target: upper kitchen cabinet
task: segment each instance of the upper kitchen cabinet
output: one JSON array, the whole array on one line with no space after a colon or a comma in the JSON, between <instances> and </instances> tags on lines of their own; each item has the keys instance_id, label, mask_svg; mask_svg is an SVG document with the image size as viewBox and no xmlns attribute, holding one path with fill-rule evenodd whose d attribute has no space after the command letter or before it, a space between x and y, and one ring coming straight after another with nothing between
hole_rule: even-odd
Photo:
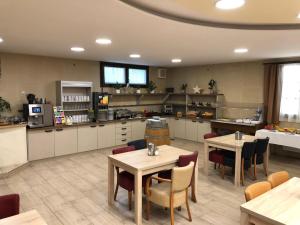
<instances>
[{"instance_id":1,"label":"upper kitchen cabinet","mask_svg":"<svg viewBox=\"0 0 300 225\"><path fill-rule=\"evenodd\" d=\"M56 128L54 134L55 132L55 156L58 156L70 154L78 152L77 139L78 138L77 127L70 127L68 128Z\"/></svg>"},{"instance_id":2,"label":"upper kitchen cabinet","mask_svg":"<svg viewBox=\"0 0 300 225\"><path fill-rule=\"evenodd\" d=\"M82 126L78 127L78 152L80 152L94 150L98 149L98 138L97 125L95 124L93 124L89 126Z\"/></svg>"}]
</instances>

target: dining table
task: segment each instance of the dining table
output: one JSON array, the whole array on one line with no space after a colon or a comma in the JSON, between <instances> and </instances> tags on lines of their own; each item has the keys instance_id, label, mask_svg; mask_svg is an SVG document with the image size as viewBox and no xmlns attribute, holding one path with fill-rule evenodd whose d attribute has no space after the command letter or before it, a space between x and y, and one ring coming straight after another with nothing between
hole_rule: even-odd
<instances>
[{"instance_id":1,"label":"dining table","mask_svg":"<svg viewBox=\"0 0 300 225\"><path fill-rule=\"evenodd\" d=\"M13 216L5 218L0 220L0 225L48 225L36 210L30 210L30 211L18 214L18 215Z\"/></svg>"},{"instance_id":2,"label":"dining table","mask_svg":"<svg viewBox=\"0 0 300 225\"><path fill-rule=\"evenodd\" d=\"M113 207L114 203L114 197L115 175L115 167L118 167L131 173L134 175L135 183L134 194L135 208L134 206L135 214L135 224L142 225L142 176L156 173L163 170L167 170L171 169L177 165L178 159L180 155L184 155L191 154L191 152L186 150L171 146L167 145L158 146L159 154L154 156L148 156L148 149L144 149L113 155L108 155L108 204ZM198 161L195 166L195 171L192 178L192 200L196 202L197 201L196 194L197 196L198 172Z\"/></svg>"},{"instance_id":3,"label":"dining table","mask_svg":"<svg viewBox=\"0 0 300 225\"><path fill-rule=\"evenodd\" d=\"M235 173L234 182L235 186L239 187L241 182L240 183L241 175L241 157L242 149L244 142L252 142L256 139L255 136L247 135L243 135L241 140L236 140L235 138L235 134L230 134L228 135L220 136L212 138L206 139L205 138L204 145L204 173L209 176L209 152L216 149L222 149L231 151L235 152ZM268 148L264 155L264 162L266 166L266 170L268 171L269 163L269 146Z\"/></svg>"},{"instance_id":4,"label":"dining table","mask_svg":"<svg viewBox=\"0 0 300 225\"><path fill-rule=\"evenodd\" d=\"M240 224L243 225L248 225L252 224L259 225L300 225L300 178L296 177L293 177L286 182L255 198L245 203L240 206L241 215Z\"/></svg>"}]
</instances>

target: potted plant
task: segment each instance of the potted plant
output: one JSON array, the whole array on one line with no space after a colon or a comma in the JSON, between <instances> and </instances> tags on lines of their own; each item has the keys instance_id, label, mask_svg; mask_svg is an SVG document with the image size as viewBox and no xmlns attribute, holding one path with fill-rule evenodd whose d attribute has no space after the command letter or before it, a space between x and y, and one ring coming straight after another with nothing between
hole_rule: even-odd
<instances>
[{"instance_id":1,"label":"potted plant","mask_svg":"<svg viewBox=\"0 0 300 225\"><path fill-rule=\"evenodd\" d=\"M183 93L186 93L187 87L188 86L186 82L185 84L182 84L181 89Z\"/></svg>"},{"instance_id":2,"label":"potted plant","mask_svg":"<svg viewBox=\"0 0 300 225\"><path fill-rule=\"evenodd\" d=\"M121 93L121 89L122 85L117 82L118 83L114 84L113 88L115 89L116 94L120 94Z\"/></svg>"},{"instance_id":3,"label":"potted plant","mask_svg":"<svg viewBox=\"0 0 300 225\"><path fill-rule=\"evenodd\" d=\"M11 107L9 102L5 100L1 97L0 98L0 125L3 124L1 125L5 124L6 126L6 124L1 118L1 113L6 112L7 112L11 111Z\"/></svg>"},{"instance_id":4,"label":"potted plant","mask_svg":"<svg viewBox=\"0 0 300 225\"><path fill-rule=\"evenodd\" d=\"M150 81L148 85L148 87L149 93L154 94L155 92L155 90L157 87L154 81Z\"/></svg>"},{"instance_id":5,"label":"potted plant","mask_svg":"<svg viewBox=\"0 0 300 225\"><path fill-rule=\"evenodd\" d=\"M211 79L208 84L209 88L211 94L213 94L217 93L217 89L216 86L217 84L215 80L213 79Z\"/></svg>"}]
</instances>

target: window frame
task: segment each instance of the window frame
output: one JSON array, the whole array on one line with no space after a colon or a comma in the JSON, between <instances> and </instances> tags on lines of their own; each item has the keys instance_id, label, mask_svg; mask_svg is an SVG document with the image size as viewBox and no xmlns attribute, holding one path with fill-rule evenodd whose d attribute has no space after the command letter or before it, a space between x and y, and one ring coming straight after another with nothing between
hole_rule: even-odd
<instances>
[{"instance_id":1,"label":"window frame","mask_svg":"<svg viewBox=\"0 0 300 225\"><path fill-rule=\"evenodd\" d=\"M101 61L100 64L100 87L114 87L115 84L105 84L104 79L104 68L105 66L123 68L125 69L125 84L121 84L122 87L124 87L128 84L129 80L129 69L139 69L146 70L146 83L145 85L129 84L130 87L135 87L144 88L148 87L149 83L149 66L144 65L128 64L111 62L107 62Z\"/></svg>"}]
</instances>

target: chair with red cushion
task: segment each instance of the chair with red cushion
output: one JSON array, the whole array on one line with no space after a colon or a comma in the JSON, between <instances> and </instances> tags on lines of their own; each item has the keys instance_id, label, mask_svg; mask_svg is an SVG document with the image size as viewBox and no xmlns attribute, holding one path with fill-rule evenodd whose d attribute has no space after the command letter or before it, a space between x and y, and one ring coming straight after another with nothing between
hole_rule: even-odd
<instances>
[{"instance_id":1,"label":"chair with red cushion","mask_svg":"<svg viewBox=\"0 0 300 225\"><path fill-rule=\"evenodd\" d=\"M134 175L126 171L119 171L121 170L117 167L116 166L117 177L117 181L114 197L115 202L116 200L118 189L119 186L123 188L128 191L128 204L129 210L131 210L132 194L134 190L134 183L135 185L134 179ZM127 147L116 148L118 149L113 149L112 152L114 154L119 154L128 152L133 151L135 151L135 147L133 146L125 146ZM142 186L145 187L146 185L146 181L148 177L149 176L143 176L142 182Z\"/></svg>"},{"instance_id":2,"label":"chair with red cushion","mask_svg":"<svg viewBox=\"0 0 300 225\"><path fill-rule=\"evenodd\" d=\"M198 154L197 150L196 152L195 150L192 154L184 155L180 155L177 163L178 167L184 167L188 165L189 165L190 162L194 162L194 167L193 171L195 170L195 166L197 162ZM166 171L161 171L158 173L158 177L166 179L171 179L172 170L164 170ZM192 197L195 201L196 199L195 191L193 188L192 190ZM188 186L192 186L193 178L192 181L190 185Z\"/></svg>"},{"instance_id":3,"label":"chair with red cushion","mask_svg":"<svg viewBox=\"0 0 300 225\"><path fill-rule=\"evenodd\" d=\"M0 196L0 219L1 219L19 214L19 211L20 199L18 194L12 194L8 195Z\"/></svg>"},{"instance_id":4,"label":"chair with red cushion","mask_svg":"<svg viewBox=\"0 0 300 225\"><path fill-rule=\"evenodd\" d=\"M219 150L215 149L217 150L213 150L209 152L209 161L214 162L214 168L216 169L217 164L219 164L219 166L223 164L224 160L224 152L223 150ZM219 136L215 133L208 133L204 135L204 139L206 139L213 138Z\"/></svg>"}]
</instances>

